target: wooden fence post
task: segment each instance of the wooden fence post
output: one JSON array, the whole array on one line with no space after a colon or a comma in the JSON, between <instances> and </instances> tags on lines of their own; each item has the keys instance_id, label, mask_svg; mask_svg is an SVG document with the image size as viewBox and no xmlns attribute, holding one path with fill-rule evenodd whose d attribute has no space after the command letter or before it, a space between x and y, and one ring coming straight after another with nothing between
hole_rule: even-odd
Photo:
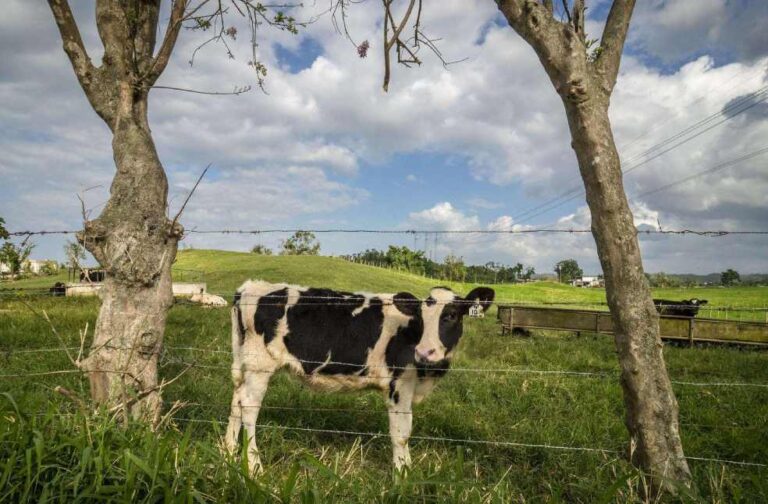
<instances>
[{"instance_id":1,"label":"wooden fence post","mask_svg":"<svg viewBox=\"0 0 768 504\"><path fill-rule=\"evenodd\" d=\"M689 341L689 346L692 347L694 346L694 318L692 317L690 318L689 319L689 329L688 333Z\"/></svg>"}]
</instances>

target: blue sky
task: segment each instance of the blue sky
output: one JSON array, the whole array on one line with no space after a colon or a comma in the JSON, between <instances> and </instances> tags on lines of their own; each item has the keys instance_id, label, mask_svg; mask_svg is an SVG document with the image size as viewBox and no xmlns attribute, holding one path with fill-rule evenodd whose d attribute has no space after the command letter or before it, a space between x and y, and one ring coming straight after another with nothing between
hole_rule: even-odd
<instances>
[{"instance_id":1,"label":"blue sky","mask_svg":"<svg viewBox=\"0 0 768 504\"><path fill-rule=\"evenodd\" d=\"M428 54L418 69L395 68L389 94L381 92L380 10L362 4L351 11L349 30L355 42L371 41L368 58L358 58L354 44L336 32L328 18L323 16L298 36L261 30L259 56L268 67L267 94L255 91L236 97L211 97L155 89L150 101L150 120L159 153L169 175L172 214L208 162L214 166L183 216L187 229L260 228L524 229L533 226L590 227L583 196L527 221L518 216L580 182L561 103L531 49L501 20L492 1L447 0L425 14L425 30L443 39L440 48L449 59L467 59L446 69ZM106 199L113 168L108 131L89 107L64 56L52 18L45 4L11 0L0 24L0 138L0 214L12 229L77 228L80 224L79 192L97 185L83 195L94 216ZM638 3L611 109L615 137L626 167L643 160L643 151L766 85L768 3L757 0L651 0ZM644 198L635 196L768 145L768 116L757 106L637 169L625 181L637 223L668 228L759 229L768 221L768 172L765 158L758 158ZM448 235L427 251L440 258L451 252L471 262L525 262L544 272L565 256L577 258L590 273L600 270L591 236L481 237ZM708 273L732 267L744 272L768 271L764 238L743 239L642 239L646 270ZM161 85L223 91L255 82L246 62L250 55L244 26L230 61L219 47L206 47L189 67L188 59L200 40L192 31L183 33ZM394 243L424 247L424 237L322 235L323 253L342 254ZM275 248L282 237L190 236L183 245L245 250L258 241ZM101 56L90 2L77 2L75 13L95 64ZM35 258L61 258L62 237L36 238ZM599 36L609 1L589 2L588 34Z\"/></svg>"}]
</instances>

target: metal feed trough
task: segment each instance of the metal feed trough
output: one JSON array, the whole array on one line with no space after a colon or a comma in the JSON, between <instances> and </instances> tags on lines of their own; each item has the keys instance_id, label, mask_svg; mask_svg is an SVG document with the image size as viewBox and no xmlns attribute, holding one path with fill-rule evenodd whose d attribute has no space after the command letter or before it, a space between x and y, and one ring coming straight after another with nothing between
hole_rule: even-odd
<instances>
[{"instance_id":1,"label":"metal feed trough","mask_svg":"<svg viewBox=\"0 0 768 504\"><path fill-rule=\"evenodd\" d=\"M513 305L499 305L498 310L498 318L502 327L502 335L516 328L529 329L543 329L576 332L587 332L599 334L613 334L613 328L610 313L605 311L581 310ZM703 318L691 318L660 315L660 334L663 339L693 342L712 342L768 346L768 324L757 322L742 322Z\"/></svg>"}]
</instances>

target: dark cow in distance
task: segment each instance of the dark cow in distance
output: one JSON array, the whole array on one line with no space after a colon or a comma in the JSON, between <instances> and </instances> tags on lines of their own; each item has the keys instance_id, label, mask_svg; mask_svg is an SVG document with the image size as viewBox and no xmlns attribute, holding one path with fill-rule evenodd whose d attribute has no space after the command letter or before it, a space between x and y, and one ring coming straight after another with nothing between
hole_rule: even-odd
<instances>
[{"instance_id":1,"label":"dark cow in distance","mask_svg":"<svg viewBox=\"0 0 768 504\"><path fill-rule=\"evenodd\" d=\"M232 311L233 380L234 386L230 417L224 441L228 451L234 455L241 427L245 427L248 443L248 460L251 471L260 470L261 464L255 440L255 429L258 413L271 376L285 366L311 385L327 390L378 388L386 394L394 463L397 469L410 464L408 442L412 426L412 404L420 402L447 371L463 330L462 321L471 308L483 312L492 304L495 294L491 288L478 287L462 298L447 288L435 287L424 301L409 293L387 294L353 293L248 280L237 291Z\"/></svg>"},{"instance_id":2,"label":"dark cow in distance","mask_svg":"<svg viewBox=\"0 0 768 504\"><path fill-rule=\"evenodd\" d=\"M688 300L675 301L662 299L653 299L654 304L659 314L664 315L691 318L695 317L698 314L700 307L708 303L708 300L702 300L695 298Z\"/></svg>"}]
</instances>

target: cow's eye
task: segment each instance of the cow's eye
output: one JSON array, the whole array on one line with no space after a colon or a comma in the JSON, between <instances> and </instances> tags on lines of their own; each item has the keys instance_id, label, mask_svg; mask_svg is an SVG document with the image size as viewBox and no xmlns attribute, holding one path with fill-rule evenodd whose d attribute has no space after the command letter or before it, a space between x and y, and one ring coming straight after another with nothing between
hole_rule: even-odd
<instances>
[{"instance_id":1,"label":"cow's eye","mask_svg":"<svg viewBox=\"0 0 768 504\"><path fill-rule=\"evenodd\" d=\"M454 322L458 319L457 318L456 314L451 312L452 313L448 313L443 316L443 320L450 322Z\"/></svg>"}]
</instances>

